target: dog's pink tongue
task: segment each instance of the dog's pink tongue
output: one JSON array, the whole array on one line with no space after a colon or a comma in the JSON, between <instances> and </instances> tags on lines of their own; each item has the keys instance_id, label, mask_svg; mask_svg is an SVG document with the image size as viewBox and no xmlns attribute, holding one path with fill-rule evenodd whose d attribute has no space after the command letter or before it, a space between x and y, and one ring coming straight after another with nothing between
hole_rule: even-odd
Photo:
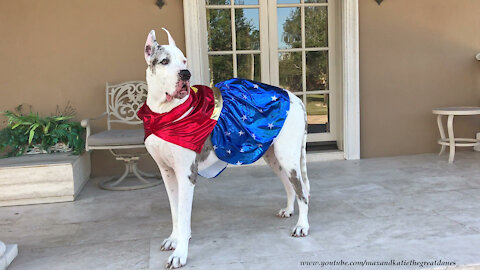
<instances>
[{"instance_id":1,"label":"dog's pink tongue","mask_svg":"<svg viewBox=\"0 0 480 270\"><path fill-rule=\"evenodd\" d=\"M172 96L167 93L166 94L166 99L168 102L172 100L174 98Z\"/></svg>"}]
</instances>

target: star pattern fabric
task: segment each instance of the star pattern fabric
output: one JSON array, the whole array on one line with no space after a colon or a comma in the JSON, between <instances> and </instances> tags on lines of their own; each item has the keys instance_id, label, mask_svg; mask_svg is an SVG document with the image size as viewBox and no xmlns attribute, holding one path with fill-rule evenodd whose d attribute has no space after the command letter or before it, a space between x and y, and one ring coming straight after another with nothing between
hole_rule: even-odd
<instances>
[{"instance_id":1,"label":"star pattern fabric","mask_svg":"<svg viewBox=\"0 0 480 270\"><path fill-rule=\"evenodd\" d=\"M228 163L237 165L250 164L258 160L268 149L280 132L286 119L290 104L288 93L283 89L269 85L244 79L234 78L214 85L220 89L223 101L223 107L216 125L213 130L211 140L216 154L219 159Z\"/></svg>"}]
</instances>

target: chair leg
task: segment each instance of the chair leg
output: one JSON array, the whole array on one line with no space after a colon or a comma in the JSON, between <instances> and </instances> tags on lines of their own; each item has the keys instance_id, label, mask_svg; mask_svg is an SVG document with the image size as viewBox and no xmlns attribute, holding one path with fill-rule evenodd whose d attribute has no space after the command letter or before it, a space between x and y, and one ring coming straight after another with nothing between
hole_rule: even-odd
<instances>
[{"instance_id":1,"label":"chair leg","mask_svg":"<svg viewBox=\"0 0 480 270\"><path fill-rule=\"evenodd\" d=\"M142 176L142 172L141 174L140 171L137 166L137 164L134 164L132 167L132 172L138 179L146 184L150 184L150 181L149 181Z\"/></svg>"},{"instance_id":2,"label":"chair leg","mask_svg":"<svg viewBox=\"0 0 480 270\"><path fill-rule=\"evenodd\" d=\"M116 160L123 160L125 163L125 170L123 174L117 179L109 179L99 184L99 186L103 189L115 191L123 191L141 189L155 186L161 184L162 182L161 178L153 178L147 179L142 176L142 174L148 177L154 174L148 174L140 171L137 167L137 162L140 157L138 156L116 156ZM130 176L134 176L142 182L142 184L134 185L122 185L123 181Z\"/></svg>"},{"instance_id":3,"label":"chair leg","mask_svg":"<svg viewBox=\"0 0 480 270\"><path fill-rule=\"evenodd\" d=\"M136 171L141 175L147 177L154 177L158 176L158 174L148 173L143 171L138 168L138 166L135 166Z\"/></svg>"},{"instance_id":4,"label":"chair leg","mask_svg":"<svg viewBox=\"0 0 480 270\"><path fill-rule=\"evenodd\" d=\"M111 183L111 186L117 186L119 184L129 175L130 171L130 165L129 163L125 163L125 170L124 172L115 182Z\"/></svg>"}]
</instances>

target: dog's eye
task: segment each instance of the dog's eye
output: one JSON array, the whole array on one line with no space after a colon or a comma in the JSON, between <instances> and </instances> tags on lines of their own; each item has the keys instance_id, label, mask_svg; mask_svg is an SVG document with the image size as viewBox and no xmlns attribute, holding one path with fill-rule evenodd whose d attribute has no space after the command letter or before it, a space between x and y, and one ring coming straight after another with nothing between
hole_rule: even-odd
<instances>
[{"instance_id":1,"label":"dog's eye","mask_svg":"<svg viewBox=\"0 0 480 270\"><path fill-rule=\"evenodd\" d=\"M164 59L160 62L162 65L167 65L169 63L169 59L168 58L166 58Z\"/></svg>"}]
</instances>

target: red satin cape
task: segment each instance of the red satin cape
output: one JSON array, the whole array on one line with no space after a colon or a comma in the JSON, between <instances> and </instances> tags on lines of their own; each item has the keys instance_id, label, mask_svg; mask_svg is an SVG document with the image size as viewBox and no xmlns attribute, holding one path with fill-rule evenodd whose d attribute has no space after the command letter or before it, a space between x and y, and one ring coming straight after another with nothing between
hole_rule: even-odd
<instances>
[{"instance_id":1,"label":"red satin cape","mask_svg":"<svg viewBox=\"0 0 480 270\"><path fill-rule=\"evenodd\" d=\"M190 88L190 94L185 102L168 112L159 114L152 111L145 102L137 113L138 117L144 121L145 139L152 134L166 141L200 153L203 147L204 143L208 136L212 131L217 122L212 116L215 107L215 103L213 91L208 86L196 85ZM192 108L194 109L186 116L179 120L177 120Z\"/></svg>"}]
</instances>

